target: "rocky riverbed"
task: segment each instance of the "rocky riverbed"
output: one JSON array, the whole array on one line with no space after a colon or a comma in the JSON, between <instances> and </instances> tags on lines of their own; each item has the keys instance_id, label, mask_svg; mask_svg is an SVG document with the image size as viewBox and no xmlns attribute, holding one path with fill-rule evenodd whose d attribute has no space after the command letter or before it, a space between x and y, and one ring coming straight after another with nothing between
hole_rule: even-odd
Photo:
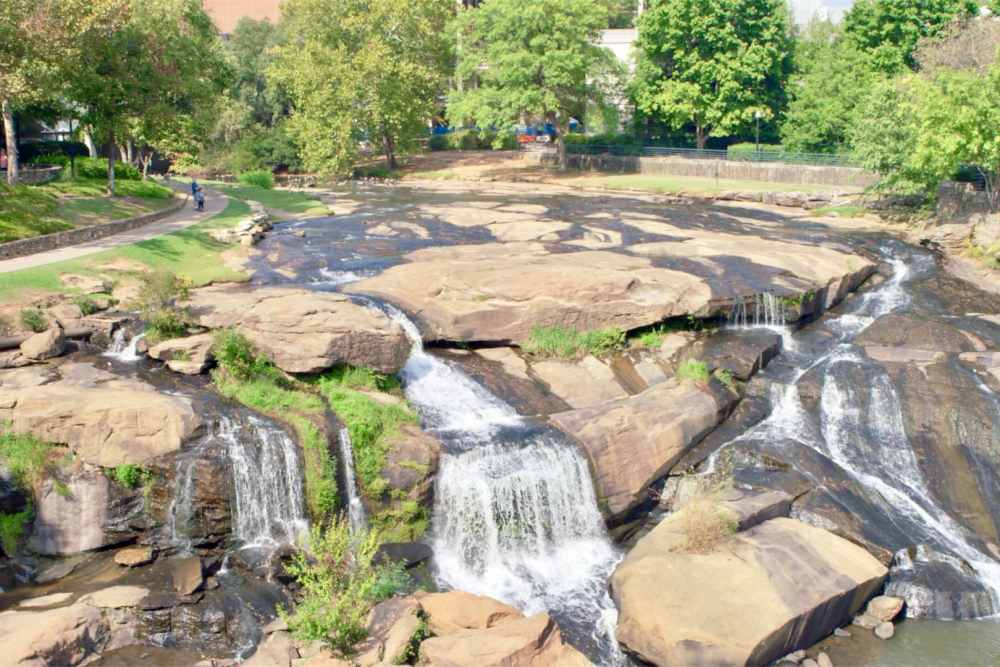
<instances>
[{"instance_id":1,"label":"rocky riverbed","mask_svg":"<svg viewBox=\"0 0 1000 667\"><path fill-rule=\"evenodd\" d=\"M381 664L400 660L429 665L684 664L904 664L926 619L950 619L991 638L1000 592L1000 301L939 269L937 257L862 222L828 223L792 209L574 191L558 187L448 184L419 188L371 188L335 194L332 217L279 223L253 250L251 283L198 289L185 302L197 331L148 349L153 360L97 356L101 343L60 342L80 314L62 324L7 355L0 377L0 419L55 446L72 462L1 498L8 514L32 504L34 522L5 561L0 631L22 635L17 660L72 665L100 653L104 664L123 664L137 645L165 648L148 659L221 662L248 657L257 665ZM314 509L314 458L301 419L316 428L336 466L342 507L378 523L408 517L395 552L427 569L424 586L461 592L395 597L372 610L368 639L349 661L293 639L274 614L297 595L283 568ZM214 367L213 330L242 333L284 373L303 379L345 366L399 375L403 394L372 392L367 398L416 415L387 446L376 489L370 477L355 481L336 401L316 411L251 409L217 395L200 375ZM541 335L612 331L604 347L545 348ZM142 488L127 489L108 475L123 464L156 472ZM105 340L133 316L106 312ZM61 630L37 637L23 630L42 621ZM990 665L998 656L988 646L968 664Z\"/></svg>"}]
</instances>

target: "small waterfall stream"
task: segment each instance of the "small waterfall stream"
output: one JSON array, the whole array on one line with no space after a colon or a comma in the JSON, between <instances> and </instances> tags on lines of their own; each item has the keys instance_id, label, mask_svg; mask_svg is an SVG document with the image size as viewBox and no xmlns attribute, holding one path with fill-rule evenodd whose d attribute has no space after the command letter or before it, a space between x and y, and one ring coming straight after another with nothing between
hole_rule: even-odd
<instances>
[{"instance_id":1,"label":"small waterfall stream","mask_svg":"<svg viewBox=\"0 0 1000 667\"><path fill-rule=\"evenodd\" d=\"M729 443L755 443L764 449L810 448L833 462L864 491L867 500L893 529L911 543L919 545L918 554L930 547L944 555L961 577L971 575L985 591L985 604L974 598L955 605L908 596L910 615L930 615L940 618L980 617L1000 613L1000 562L983 552L972 535L941 508L927 482L906 433L900 400L892 380L881 367L869 360L852 341L880 316L906 308L912 301L904 286L914 273L929 269L930 257L917 255L902 257L890 252L885 259L892 268L892 276L882 285L864 294L851 311L824 322L838 340L823 353L811 355L785 349L794 368L783 384L772 384L772 413L763 421ZM799 381L812 370L821 374L818 420L814 420L803 405L799 391ZM914 566L912 559L905 551L897 552L893 575ZM891 580L887 592L905 596L906 591Z\"/></svg>"},{"instance_id":2,"label":"small waterfall stream","mask_svg":"<svg viewBox=\"0 0 1000 667\"><path fill-rule=\"evenodd\" d=\"M445 445L436 487L433 544L439 582L443 587L459 589L500 599L529 613L550 612L568 638L602 665L621 664L623 659L613 634L617 614L607 590L607 580L620 557L606 535L586 461L573 444L553 428L521 418L515 410L453 366L425 352L416 326L397 308L381 305L406 331L414 347L402 374L407 398L417 408L425 424Z\"/></svg>"},{"instance_id":3,"label":"small waterfall stream","mask_svg":"<svg viewBox=\"0 0 1000 667\"><path fill-rule=\"evenodd\" d=\"M145 333L140 333L130 337L127 331L123 328L119 328L115 332L108 350L102 355L124 363L134 363L142 357L137 352L139 342L145 338Z\"/></svg>"},{"instance_id":4,"label":"small waterfall stream","mask_svg":"<svg viewBox=\"0 0 1000 667\"><path fill-rule=\"evenodd\" d=\"M367 528L367 517L364 505L358 493L355 470L351 437L348 428L342 427L339 432L339 439L341 458L343 465L344 480L346 492L349 523L352 533L357 533Z\"/></svg>"}]
</instances>

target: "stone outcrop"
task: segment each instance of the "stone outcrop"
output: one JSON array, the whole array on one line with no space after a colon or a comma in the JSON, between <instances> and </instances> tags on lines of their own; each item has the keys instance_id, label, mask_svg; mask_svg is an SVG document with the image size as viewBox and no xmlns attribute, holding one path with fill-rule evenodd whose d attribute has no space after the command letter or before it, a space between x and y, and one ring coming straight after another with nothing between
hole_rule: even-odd
<instances>
[{"instance_id":1,"label":"stone outcrop","mask_svg":"<svg viewBox=\"0 0 1000 667\"><path fill-rule=\"evenodd\" d=\"M861 548L822 529L787 518L769 518L743 532L729 534L723 530L714 545L705 550L691 550L691 538L703 531L717 529L691 505L669 516L638 542L617 568L611 579L612 594L620 612L617 635L624 648L653 665L679 667L690 665L734 666L767 664L791 652L809 646L847 622L881 586L888 570ZM738 512L739 501L711 505L715 510L736 519L737 515L754 516L762 503Z\"/></svg>"},{"instance_id":2,"label":"stone outcrop","mask_svg":"<svg viewBox=\"0 0 1000 667\"><path fill-rule=\"evenodd\" d=\"M43 332L35 334L20 344L20 354L27 359L35 361L40 361L60 356L65 352L65 339L62 326L55 325Z\"/></svg>"},{"instance_id":3,"label":"stone outcrop","mask_svg":"<svg viewBox=\"0 0 1000 667\"><path fill-rule=\"evenodd\" d=\"M610 400L627 397L628 393L618 382L611 367L591 355L577 362L554 360L537 361L531 365L532 372L545 383L550 391L562 399L573 408L583 408Z\"/></svg>"},{"instance_id":4,"label":"stone outcrop","mask_svg":"<svg viewBox=\"0 0 1000 667\"><path fill-rule=\"evenodd\" d=\"M662 235L675 228L678 240L633 245L631 255L599 250L554 253L546 244L525 242L449 246L424 249L407 254L405 263L349 286L348 291L381 297L418 316L427 339L524 343L535 326L558 326L587 330L612 326L633 329L682 315L707 316L723 312L736 302L764 292L819 295L815 307L827 307L842 298L872 272L873 263L832 248L743 235L706 232L693 227L678 228L656 222L650 232Z\"/></svg>"},{"instance_id":5,"label":"stone outcrop","mask_svg":"<svg viewBox=\"0 0 1000 667\"><path fill-rule=\"evenodd\" d=\"M420 603L412 597L395 597L377 604L370 612L367 621L368 639L356 647L357 656L351 661L360 667L404 664L413 658L409 654L412 648L413 643L422 640L423 614Z\"/></svg>"},{"instance_id":6,"label":"stone outcrop","mask_svg":"<svg viewBox=\"0 0 1000 667\"><path fill-rule=\"evenodd\" d=\"M174 590L181 595L191 595L200 588L204 581L202 563L200 557L173 558L170 562L170 568Z\"/></svg>"},{"instance_id":7,"label":"stone outcrop","mask_svg":"<svg viewBox=\"0 0 1000 667\"><path fill-rule=\"evenodd\" d=\"M141 464L151 459L177 450L198 428L201 422L187 399L158 392L152 386L137 380L120 380L87 364L68 364L60 369L61 379L43 384L13 388L0 387L0 421L9 421L14 432L29 433L42 440L69 446L82 462L111 468L124 463Z\"/></svg>"},{"instance_id":8,"label":"stone outcrop","mask_svg":"<svg viewBox=\"0 0 1000 667\"><path fill-rule=\"evenodd\" d=\"M725 417L737 396L720 385L714 389L694 383L673 379L654 386L639 394L552 416L552 421L561 429L578 440L590 461L599 502L608 517L613 519L621 516L646 499L646 490L649 485L666 474L682 455Z\"/></svg>"},{"instance_id":9,"label":"stone outcrop","mask_svg":"<svg viewBox=\"0 0 1000 667\"><path fill-rule=\"evenodd\" d=\"M100 470L74 476L58 484L52 480L46 480L36 494L34 525L30 539L30 547L38 553L54 555L71 554L107 546L114 543L105 532L104 526L109 517L110 481Z\"/></svg>"},{"instance_id":10,"label":"stone outcrop","mask_svg":"<svg viewBox=\"0 0 1000 667\"><path fill-rule=\"evenodd\" d=\"M404 498L426 505L430 503L433 491L433 481L437 471L442 444L432 435L424 431L414 424L403 424L389 442L382 476L389 482L389 487L402 493Z\"/></svg>"},{"instance_id":11,"label":"stone outcrop","mask_svg":"<svg viewBox=\"0 0 1000 667\"><path fill-rule=\"evenodd\" d=\"M381 372L394 373L403 366L409 353L410 345L401 327L380 311L354 303L345 295L286 288L249 288L241 286L223 285L200 289L194 292L188 305L200 324L214 329L232 327L241 332L280 368L291 373L315 373L339 364L370 367Z\"/></svg>"},{"instance_id":12,"label":"stone outcrop","mask_svg":"<svg viewBox=\"0 0 1000 667\"><path fill-rule=\"evenodd\" d=\"M210 360L214 338L212 334L207 333L181 338L171 339L162 342L151 347L148 352L149 356L155 359L164 361L171 370L182 374L195 375L203 373L207 368Z\"/></svg>"},{"instance_id":13,"label":"stone outcrop","mask_svg":"<svg viewBox=\"0 0 1000 667\"><path fill-rule=\"evenodd\" d=\"M467 630L480 630L487 629L511 619L520 618L524 616L517 609L493 599L462 591L449 591L451 592L426 594L419 598L420 602L428 617L428 627L433 635L443 636Z\"/></svg>"},{"instance_id":14,"label":"stone outcrop","mask_svg":"<svg viewBox=\"0 0 1000 667\"><path fill-rule=\"evenodd\" d=\"M76 604L45 611L7 611L0 614L0 637L3 637L3 662L12 666L39 667L46 665L57 665L69 667L81 664L103 649L109 637L110 632L107 621L103 617L100 609L87 604Z\"/></svg>"},{"instance_id":15,"label":"stone outcrop","mask_svg":"<svg viewBox=\"0 0 1000 667\"><path fill-rule=\"evenodd\" d=\"M121 549L116 553L114 559L115 563L121 566L131 568L146 565L152 562L155 558L155 551L152 547L146 546L137 546Z\"/></svg>"}]
</instances>

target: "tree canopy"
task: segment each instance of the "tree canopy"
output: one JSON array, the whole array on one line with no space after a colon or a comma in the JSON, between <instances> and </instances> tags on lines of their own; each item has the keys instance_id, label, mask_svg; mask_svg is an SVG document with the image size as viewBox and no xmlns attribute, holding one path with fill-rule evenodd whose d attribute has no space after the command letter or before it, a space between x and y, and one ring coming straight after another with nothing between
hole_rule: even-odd
<instances>
[{"instance_id":1,"label":"tree canopy","mask_svg":"<svg viewBox=\"0 0 1000 667\"><path fill-rule=\"evenodd\" d=\"M757 116L769 120L776 118L784 102L784 85L791 66L791 43L787 11L781 0L728 0L724 2L707 2L703 0L659 0L641 16L638 48L641 53L634 90L636 105L645 113L661 117L676 128L693 126L698 147L703 148L707 137L729 135L751 126Z\"/></svg>"},{"instance_id":2,"label":"tree canopy","mask_svg":"<svg viewBox=\"0 0 1000 667\"><path fill-rule=\"evenodd\" d=\"M277 49L275 61L269 69L270 79L287 90L292 108L289 128L301 148L306 167L325 173L348 173L358 153L358 140L364 140L386 156L390 168L395 168L397 152L408 147L425 130L450 71L450 39L445 27L454 7L450 0L342 0L333 4L324 0L288 0L281 9L289 40Z\"/></svg>"},{"instance_id":3,"label":"tree canopy","mask_svg":"<svg viewBox=\"0 0 1000 667\"><path fill-rule=\"evenodd\" d=\"M550 122L559 130L560 156L565 158L563 136L568 130L571 119L583 119L588 104L604 98L606 78L614 71L613 54L598 45L601 31L608 22L607 6L593 0L537 0L529 4L516 0L490 0L478 8L459 12L456 28L459 37L457 79L469 84L451 92L448 101L448 114L453 123L474 123L478 128L508 131L524 123Z\"/></svg>"}]
</instances>

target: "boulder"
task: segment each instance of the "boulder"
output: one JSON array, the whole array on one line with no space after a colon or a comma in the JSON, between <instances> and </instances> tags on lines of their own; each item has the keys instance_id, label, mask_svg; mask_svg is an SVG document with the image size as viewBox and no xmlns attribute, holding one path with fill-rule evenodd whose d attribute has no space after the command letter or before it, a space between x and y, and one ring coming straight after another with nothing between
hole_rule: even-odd
<instances>
[{"instance_id":1,"label":"boulder","mask_svg":"<svg viewBox=\"0 0 1000 667\"><path fill-rule=\"evenodd\" d=\"M289 632L282 631L269 634L264 641L259 644L254 655L241 664L245 667L291 667L293 658L299 657Z\"/></svg>"},{"instance_id":2,"label":"boulder","mask_svg":"<svg viewBox=\"0 0 1000 667\"><path fill-rule=\"evenodd\" d=\"M101 277L88 276L77 274L61 274L59 277L60 281L66 288L76 290L84 294L88 294L107 293L111 288L111 284Z\"/></svg>"},{"instance_id":3,"label":"boulder","mask_svg":"<svg viewBox=\"0 0 1000 667\"><path fill-rule=\"evenodd\" d=\"M413 424L403 424L389 442L382 475L389 483L389 487L400 492L408 499L423 504L429 503L433 490L433 481L437 470L442 444L433 436Z\"/></svg>"},{"instance_id":4,"label":"boulder","mask_svg":"<svg viewBox=\"0 0 1000 667\"><path fill-rule=\"evenodd\" d=\"M396 597L384 601L375 606L369 614L366 627L368 632L368 638L355 648L357 655L352 661L359 667L373 667L377 665L390 665L405 664L415 657L415 642L419 643L423 638L422 608L419 602L412 597Z\"/></svg>"},{"instance_id":5,"label":"boulder","mask_svg":"<svg viewBox=\"0 0 1000 667\"><path fill-rule=\"evenodd\" d=\"M47 314L65 328L76 324L83 316L82 310L76 304L70 303L61 303L47 309Z\"/></svg>"},{"instance_id":6,"label":"boulder","mask_svg":"<svg viewBox=\"0 0 1000 667\"><path fill-rule=\"evenodd\" d=\"M524 616L517 609L491 598L462 591L452 591L443 593L433 593L422 596L420 602L428 617L428 626L432 634L440 637L471 629L487 629L504 622Z\"/></svg>"},{"instance_id":7,"label":"boulder","mask_svg":"<svg viewBox=\"0 0 1000 667\"><path fill-rule=\"evenodd\" d=\"M824 652L820 652L818 655L816 660L819 667L833 667L833 663L831 659L828 654Z\"/></svg>"},{"instance_id":8,"label":"boulder","mask_svg":"<svg viewBox=\"0 0 1000 667\"><path fill-rule=\"evenodd\" d=\"M188 305L199 324L212 328L234 327L246 336L280 368L291 373L315 373L339 364L368 367L384 373L395 373L403 366L409 354L410 344L401 327L381 311L354 303L345 295L290 288L249 288L241 286L223 285L195 290Z\"/></svg>"},{"instance_id":9,"label":"boulder","mask_svg":"<svg viewBox=\"0 0 1000 667\"><path fill-rule=\"evenodd\" d=\"M903 608L905 602L902 598L884 595L880 595L872 599L868 604L865 611L867 615L875 618L882 622L892 621L899 615Z\"/></svg>"},{"instance_id":10,"label":"boulder","mask_svg":"<svg viewBox=\"0 0 1000 667\"><path fill-rule=\"evenodd\" d=\"M728 413L736 398L734 394L724 389L717 392L695 383L673 379L654 386L639 394L551 416L555 425L579 441L590 461L594 476L594 484L603 509L611 519L618 518L645 500L647 487L667 473L683 454L719 423Z\"/></svg>"},{"instance_id":11,"label":"boulder","mask_svg":"<svg viewBox=\"0 0 1000 667\"><path fill-rule=\"evenodd\" d=\"M60 356L65 352L65 339L62 327L57 325L51 327L43 332L32 335L20 345L20 354L29 360L40 361Z\"/></svg>"},{"instance_id":12,"label":"boulder","mask_svg":"<svg viewBox=\"0 0 1000 667\"><path fill-rule=\"evenodd\" d=\"M73 597L73 593L54 593L44 596L27 599L18 604L19 608L33 609L60 605L68 601Z\"/></svg>"},{"instance_id":13,"label":"boulder","mask_svg":"<svg viewBox=\"0 0 1000 667\"><path fill-rule=\"evenodd\" d=\"M119 585L86 594L79 599L77 603L86 604L100 608L113 609L137 607L149 594L149 589L137 586Z\"/></svg>"},{"instance_id":14,"label":"boulder","mask_svg":"<svg viewBox=\"0 0 1000 667\"><path fill-rule=\"evenodd\" d=\"M637 543L614 572L611 580L612 594L620 612L617 637L625 647L646 662L662 666L767 664L795 650L811 646L843 623L864 604L881 585L888 570L861 548L824 530L787 518L774 518L741 533L719 535L720 543L706 551L690 550L691 530L716 530L706 522L692 524L691 506L671 515Z\"/></svg>"},{"instance_id":15,"label":"boulder","mask_svg":"<svg viewBox=\"0 0 1000 667\"><path fill-rule=\"evenodd\" d=\"M155 552L153 548L149 546L135 546L119 550L114 557L115 564L122 566L131 568L149 564L155 559Z\"/></svg>"},{"instance_id":16,"label":"boulder","mask_svg":"<svg viewBox=\"0 0 1000 667\"><path fill-rule=\"evenodd\" d=\"M782 340L780 335L767 330L752 329L748 330L724 330L698 340L683 350L678 360L692 359L704 362L711 372L717 369L727 370L738 380L746 381L763 368L781 351Z\"/></svg>"},{"instance_id":17,"label":"boulder","mask_svg":"<svg viewBox=\"0 0 1000 667\"><path fill-rule=\"evenodd\" d=\"M534 616L509 620L487 629L463 630L444 636L430 638L421 643L419 665L426 667L461 667L471 665L478 667L583 667L591 663L580 653L565 643L557 626L547 614L539 614Z\"/></svg>"},{"instance_id":18,"label":"boulder","mask_svg":"<svg viewBox=\"0 0 1000 667\"><path fill-rule=\"evenodd\" d=\"M5 663L12 666L39 667L46 665L71 667L82 663L102 650L111 632L99 609L85 604L76 604L71 606L36 612L20 611L7 611L0 614L0 635L3 639L3 653Z\"/></svg>"},{"instance_id":19,"label":"boulder","mask_svg":"<svg viewBox=\"0 0 1000 667\"><path fill-rule=\"evenodd\" d=\"M190 595L197 591L203 585L203 572L201 559L197 557L183 557L170 560L173 589L181 595Z\"/></svg>"},{"instance_id":20,"label":"boulder","mask_svg":"<svg viewBox=\"0 0 1000 667\"><path fill-rule=\"evenodd\" d=\"M155 359L164 361L171 370L182 374L193 375L201 374L207 369L211 354L214 338L212 334L206 333L197 335L167 340L151 347L148 352L149 356Z\"/></svg>"},{"instance_id":21,"label":"boulder","mask_svg":"<svg viewBox=\"0 0 1000 667\"><path fill-rule=\"evenodd\" d=\"M531 365L532 372L548 386L549 390L573 408L583 408L614 399L627 397L628 393L617 380L611 367L591 355L575 362L554 360L538 361Z\"/></svg>"},{"instance_id":22,"label":"boulder","mask_svg":"<svg viewBox=\"0 0 1000 667\"><path fill-rule=\"evenodd\" d=\"M891 639L894 635L894 626L889 620L878 624L874 629L875 636L883 640Z\"/></svg>"},{"instance_id":23,"label":"boulder","mask_svg":"<svg viewBox=\"0 0 1000 667\"><path fill-rule=\"evenodd\" d=\"M852 619L852 625L866 629L873 630L880 622L878 619L866 613L858 614Z\"/></svg>"},{"instance_id":24,"label":"boulder","mask_svg":"<svg viewBox=\"0 0 1000 667\"><path fill-rule=\"evenodd\" d=\"M68 445L82 462L111 468L124 463L141 464L151 459L176 450L195 433L201 423L188 399L161 393L152 386L137 380L120 380L102 373L88 364L72 364L67 371L60 370L63 379L38 386L15 388L0 387L0 421L10 421L13 431L32 434L41 440Z\"/></svg>"}]
</instances>

